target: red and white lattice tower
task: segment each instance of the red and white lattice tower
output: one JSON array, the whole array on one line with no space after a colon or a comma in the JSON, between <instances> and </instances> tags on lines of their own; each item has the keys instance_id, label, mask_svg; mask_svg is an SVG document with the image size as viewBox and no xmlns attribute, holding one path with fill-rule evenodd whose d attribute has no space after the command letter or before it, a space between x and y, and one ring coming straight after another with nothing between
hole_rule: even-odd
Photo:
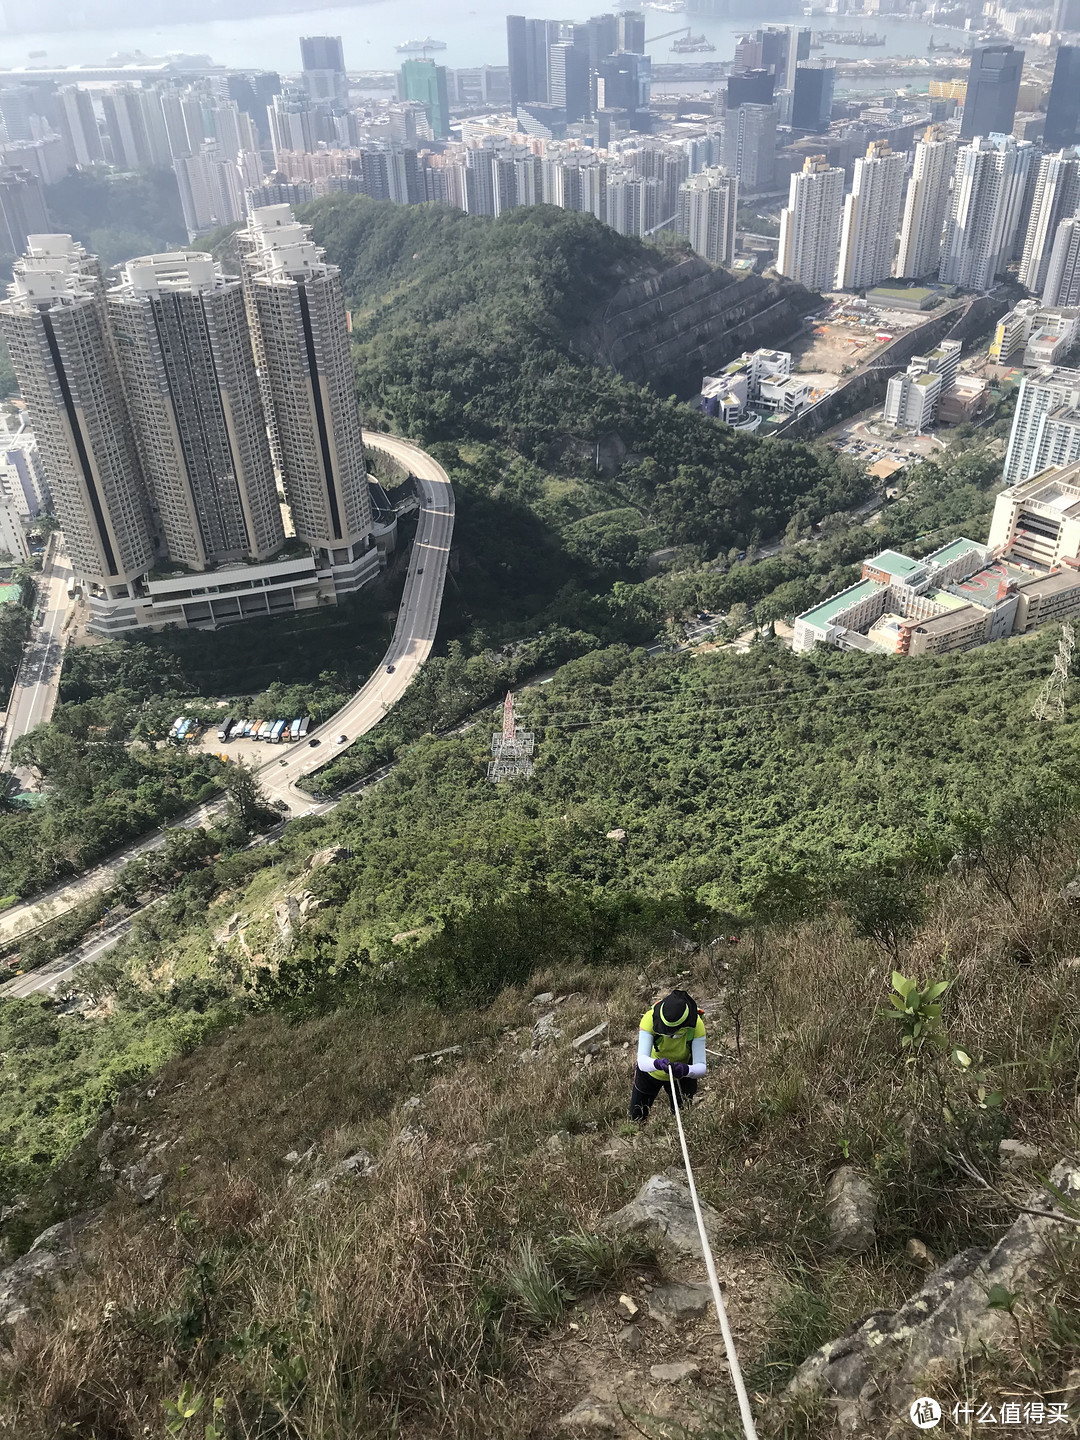
<instances>
[{"instance_id":1,"label":"red and white lattice tower","mask_svg":"<svg viewBox=\"0 0 1080 1440\"><path fill-rule=\"evenodd\" d=\"M497 782L514 775L531 775L533 767L532 758L535 742L533 733L521 730L517 727L512 693L508 692L504 703L502 730L492 735L491 752L493 757L488 766L487 779Z\"/></svg>"}]
</instances>

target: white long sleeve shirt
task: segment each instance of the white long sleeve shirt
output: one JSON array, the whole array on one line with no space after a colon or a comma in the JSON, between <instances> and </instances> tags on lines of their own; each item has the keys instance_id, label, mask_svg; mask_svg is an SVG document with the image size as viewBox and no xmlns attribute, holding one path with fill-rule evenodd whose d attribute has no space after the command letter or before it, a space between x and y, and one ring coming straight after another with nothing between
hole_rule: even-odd
<instances>
[{"instance_id":1,"label":"white long sleeve shirt","mask_svg":"<svg viewBox=\"0 0 1080 1440\"><path fill-rule=\"evenodd\" d=\"M656 1061L652 1055L654 1037L651 1032L639 1028L637 1056L637 1068L650 1075L656 1068ZM688 1078L700 1078L706 1074L706 1044L705 1037L699 1036L693 1039L691 1061Z\"/></svg>"}]
</instances>

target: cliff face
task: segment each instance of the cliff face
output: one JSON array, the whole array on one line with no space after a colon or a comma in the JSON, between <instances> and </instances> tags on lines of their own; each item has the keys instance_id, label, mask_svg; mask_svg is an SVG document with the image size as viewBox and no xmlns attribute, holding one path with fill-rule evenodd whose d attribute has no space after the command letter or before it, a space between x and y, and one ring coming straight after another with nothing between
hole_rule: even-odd
<instances>
[{"instance_id":1,"label":"cliff face","mask_svg":"<svg viewBox=\"0 0 1080 1440\"><path fill-rule=\"evenodd\" d=\"M737 278L697 257L688 258L660 272L626 281L600 311L589 317L576 338L578 344L595 362L613 367L628 379L648 385L659 393L688 398L697 391L702 377L747 349L783 343L798 327L802 316L819 304L819 296L787 281L753 275Z\"/></svg>"}]
</instances>

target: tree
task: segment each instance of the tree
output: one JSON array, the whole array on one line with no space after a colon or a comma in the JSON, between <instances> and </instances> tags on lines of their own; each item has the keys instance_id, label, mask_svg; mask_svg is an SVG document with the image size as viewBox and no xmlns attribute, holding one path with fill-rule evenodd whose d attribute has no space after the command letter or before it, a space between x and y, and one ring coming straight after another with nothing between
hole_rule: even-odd
<instances>
[{"instance_id":1,"label":"tree","mask_svg":"<svg viewBox=\"0 0 1080 1440\"><path fill-rule=\"evenodd\" d=\"M223 777L223 784L227 793L230 812L247 833L254 833L269 810L268 802L254 769L241 761L234 766L230 766Z\"/></svg>"}]
</instances>

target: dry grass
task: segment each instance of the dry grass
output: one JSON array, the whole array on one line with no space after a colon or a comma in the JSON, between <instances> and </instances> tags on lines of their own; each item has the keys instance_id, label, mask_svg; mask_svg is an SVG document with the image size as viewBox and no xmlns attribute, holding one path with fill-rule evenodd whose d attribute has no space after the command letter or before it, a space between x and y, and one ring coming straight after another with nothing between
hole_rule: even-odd
<instances>
[{"instance_id":1,"label":"dry grass","mask_svg":"<svg viewBox=\"0 0 1080 1440\"><path fill-rule=\"evenodd\" d=\"M184 1386L223 1400L229 1440L549 1436L576 1383L541 1382L537 1354L571 1341L555 1306L547 1339L515 1304L507 1280L527 1240L541 1269L561 1254L557 1237L592 1232L649 1174L678 1162L670 1119L658 1109L644 1134L610 1159L598 1152L624 1129L634 1027L644 1004L676 978L710 1000L711 1076L686 1125L702 1191L723 1215L726 1271L753 1277L761 1293L734 1297L748 1364L759 1387L781 1381L809 1350L871 1309L895 1304L921 1282L902 1257L905 1240L917 1234L940 1255L999 1234L1010 1211L967 1184L945 1157L956 1145L989 1172L1004 1132L1037 1144L1046 1169L1077 1144L1080 967L1062 963L1080 951L1080 919L1055 894L1075 864L1071 837L1015 881L1014 906L971 876L941 880L922 924L895 961L904 974L953 980L943 1016L951 1039L975 1057L968 1076L941 1057L905 1065L881 1016L894 959L853 933L840 909L683 960L655 950L643 967L537 973L533 987L581 994L557 1009L565 1038L533 1064L519 1064L534 1015L523 993L508 990L483 1014L412 1013L402 1022L346 1011L292 1026L276 1016L259 1016L166 1068L148 1095L132 1096L115 1116L168 1146L162 1164L170 1179L158 1203L141 1208L118 1196L102 1216L88 1260L53 1308L19 1331L12 1353L0 1359L0 1434L8 1440L127 1440L164 1434L164 1404ZM856 1262L827 1256L821 1198L830 1168L847 1156L876 1177L882 1195L878 1249ZM1033 1316L1017 1362L1038 1385L1037 1356L1054 1354L1052 1383L1075 1350L1075 1263L1064 1265L1056 1310ZM315 1193L312 1182L360 1147L382 1161L375 1179L342 1179ZM571 1062L566 1041L606 1016L612 1046L588 1066ZM764 1408L763 1434L827 1436L829 1418L779 1418L775 1403ZM415 1067L401 1050L465 1043L466 1059ZM1005 1095L1001 1111L979 1109L975 1072ZM405 1125L425 1131L417 1154L393 1144ZM724 994L740 1013L741 1055L736 1057ZM700 1419L695 1433L721 1437L726 1421ZM314 1147L312 1159L289 1165L284 1156Z\"/></svg>"}]
</instances>

